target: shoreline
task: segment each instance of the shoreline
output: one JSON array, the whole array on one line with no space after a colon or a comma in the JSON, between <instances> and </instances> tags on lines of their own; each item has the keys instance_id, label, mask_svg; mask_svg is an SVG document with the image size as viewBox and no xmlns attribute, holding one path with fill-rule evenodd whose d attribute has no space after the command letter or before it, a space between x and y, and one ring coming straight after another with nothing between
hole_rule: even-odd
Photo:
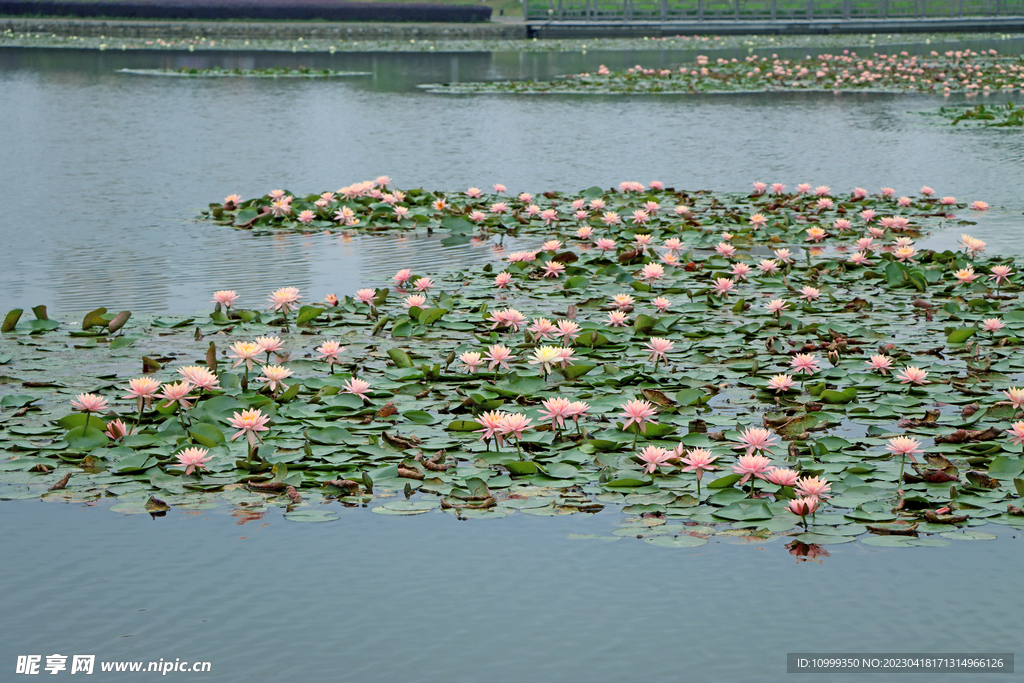
<instances>
[{"instance_id":1,"label":"shoreline","mask_svg":"<svg viewBox=\"0 0 1024 683\"><path fill-rule=\"evenodd\" d=\"M1009 51L1024 50L1024 33L848 34L814 35L751 35L606 38L525 38L526 24L514 22L483 24L353 24L318 22L220 22L21 19L0 18L0 47L103 50L210 51L318 53L357 52L582 52L621 51L706 53L722 50L736 50L839 49L869 50L893 47L928 46L947 49L1012 42Z\"/></svg>"}]
</instances>

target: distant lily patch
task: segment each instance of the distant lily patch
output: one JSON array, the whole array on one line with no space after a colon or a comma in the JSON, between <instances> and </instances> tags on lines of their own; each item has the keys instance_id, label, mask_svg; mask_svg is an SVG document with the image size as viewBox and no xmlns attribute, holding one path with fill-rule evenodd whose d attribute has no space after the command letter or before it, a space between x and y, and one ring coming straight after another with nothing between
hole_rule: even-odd
<instances>
[{"instance_id":1,"label":"distant lily patch","mask_svg":"<svg viewBox=\"0 0 1024 683\"><path fill-rule=\"evenodd\" d=\"M429 84L420 87L436 93L594 94L686 94L740 92L837 91L912 92L948 94L956 92L976 93L1024 91L1024 59L1020 55L1000 56L995 50L979 53L970 50L938 52L933 51L927 56L875 53L867 58L845 49L841 54L827 54L801 59L789 59L752 55L742 59L711 58L701 55L695 62L669 68L636 66L623 71L612 71L602 65L595 73L586 72L545 81L506 81L467 83Z\"/></svg>"}]
</instances>

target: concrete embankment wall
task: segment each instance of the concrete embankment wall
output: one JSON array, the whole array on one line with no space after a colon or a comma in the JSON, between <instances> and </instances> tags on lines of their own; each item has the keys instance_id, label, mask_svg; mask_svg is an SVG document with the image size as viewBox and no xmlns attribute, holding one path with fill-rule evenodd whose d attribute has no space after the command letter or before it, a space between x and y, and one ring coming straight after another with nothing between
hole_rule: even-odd
<instances>
[{"instance_id":1,"label":"concrete embankment wall","mask_svg":"<svg viewBox=\"0 0 1024 683\"><path fill-rule=\"evenodd\" d=\"M10 30L16 33L37 33L67 36L154 39L191 39L197 37L219 40L235 39L252 40L341 40L478 39L523 39L527 37L527 26L521 23L389 23L202 21L53 19L47 18L0 18L0 31Z\"/></svg>"}]
</instances>

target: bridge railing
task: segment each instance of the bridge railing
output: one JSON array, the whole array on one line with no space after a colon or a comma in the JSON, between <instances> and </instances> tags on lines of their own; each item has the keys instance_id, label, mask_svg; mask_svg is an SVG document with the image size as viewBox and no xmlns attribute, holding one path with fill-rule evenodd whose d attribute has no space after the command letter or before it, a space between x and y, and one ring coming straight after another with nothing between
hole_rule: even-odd
<instances>
[{"instance_id":1,"label":"bridge railing","mask_svg":"<svg viewBox=\"0 0 1024 683\"><path fill-rule=\"evenodd\" d=\"M734 20L760 21L771 20L798 20L916 18L942 18L1024 16L1024 0L523 0L524 16L527 20L632 21L669 22L673 21Z\"/></svg>"}]
</instances>

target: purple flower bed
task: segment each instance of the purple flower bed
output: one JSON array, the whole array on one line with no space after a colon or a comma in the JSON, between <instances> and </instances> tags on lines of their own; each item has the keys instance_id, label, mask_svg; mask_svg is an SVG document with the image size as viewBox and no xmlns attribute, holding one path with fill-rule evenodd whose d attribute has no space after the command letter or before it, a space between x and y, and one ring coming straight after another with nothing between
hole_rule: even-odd
<instances>
[{"instance_id":1,"label":"purple flower bed","mask_svg":"<svg viewBox=\"0 0 1024 683\"><path fill-rule=\"evenodd\" d=\"M491 9L485 6L395 3L352 3L333 0L266 0L258 2L247 0L168 0L159 1L137 0L86 2L71 0L0 0L0 15L17 16L41 16L110 17L133 19L203 19L313 20L403 22L484 22L490 19Z\"/></svg>"}]
</instances>

